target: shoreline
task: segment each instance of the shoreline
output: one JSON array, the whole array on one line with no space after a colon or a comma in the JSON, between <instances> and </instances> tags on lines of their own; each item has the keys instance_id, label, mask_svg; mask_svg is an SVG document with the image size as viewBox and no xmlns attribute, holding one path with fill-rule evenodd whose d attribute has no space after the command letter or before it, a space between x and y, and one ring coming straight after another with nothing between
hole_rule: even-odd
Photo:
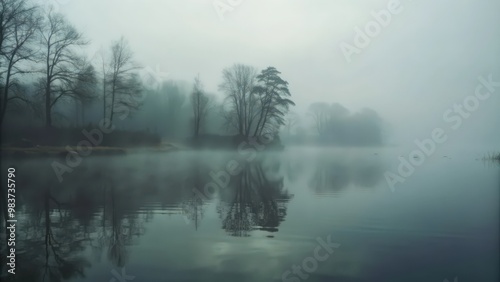
<instances>
[{"instance_id":1,"label":"shoreline","mask_svg":"<svg viewBox=\"0 0 500 282\"><path fill-rule=\"evenodd\" d=\"M4 146L0 148L0 156L3 158L11 158L15 159L20 158L29 158L52 157L64 157L68 154L74 153L79 154L74 146L69 146L73 151L66 149L68 146L48 146L22 147ZM171 152L180 150L179 147L172 144L162 144L160 145L152 146L134 147L102 146L91 147L91 153L87 156L112 156L127 155L140 152Z\"/></svg>"}]
</instances>

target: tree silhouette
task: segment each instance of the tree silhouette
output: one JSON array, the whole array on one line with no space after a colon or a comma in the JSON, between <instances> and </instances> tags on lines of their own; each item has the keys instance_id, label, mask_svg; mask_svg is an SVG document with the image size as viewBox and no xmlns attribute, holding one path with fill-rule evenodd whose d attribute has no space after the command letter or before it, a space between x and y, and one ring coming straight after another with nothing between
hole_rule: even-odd
<instances>
[{"instance_id":1,"label":"tree silhouette","mask_svg":"<svg viewBox=\"0 0 500 282\"><path fill-rule=\"evenodd\" d=\"M198 138L200 131L204 124L208 111L210 100L203 89L203 86L200 80L199 76L197 76L194 81L193 88L191 95L191 104L192 104L194 119L193 117L194 136Z\"/></svg>"},{"instance_id":2,"label":"tree silhouette","mask_svg":"<svg viewBox=\"0 0 500 282\"><path fill-rule=\"evenodd\" d=\"M236 130L240 136L244 136L248 137L251 129L256 117L258 98L253 94L253 90L257 73L256 69L250 66L240 64L236 64L231 67L223 70L223 81L218 88L226 94L225 102L229 108L224 113L224 117L226 121L226 125L228 129Z\"/></svg>"},{"instance_id":3,"label":"tree silhouette","mask_svg":"<svg viewBox=\"0 0 500 282\"><path fill-rule=\"evenodd\" d=\"M284 81L280 76L280 72L273 67L268 67L261 72L257 77L258 84L254 87L253 92L258 97L259 105L259 111L257 123L254 131L253 136L260 136L264 133L274 133L278 131L280 127L286 124L284 118L288 111L289 107L295 105L293 101L289 99L291 95L288 88L288 82Z\"/></svg>"},{"instance_id":4,"label":"tree silhouette","mask_svg":"<svg viewBox=\"0 0 500 282\"><path fill-rule=\"evenodd\" d=\"M41 52L44 65L43 73L45 77L41 79L41 84L43 95L45 102L45 123L46 127L52 127L52 110L55 104L62 98L73 93L73 85L75 80L86 76L80 74L88 69L78 69L79 63L82 59L75 54L76 47L85 46L88 42L83 39L83 35L74 28L66 19L62 14L54 13L51 8L48 11L44 22L39 29L42 41L44 52Z\"/></svg>"},{"instance_id":5,"label":"tree silhouette","mask_svg":"<svg viewBox=\"0 0 500 282\"><path fill-rule=\"evenodd\" d=\"M110 109L110 126L113 121L115 114L121 114L123 118L128 115L131 110L137 110L141 104L137 101L142 92L142 86L138 75L135 71L139 68L133 63L133 54L126 40L122 37L117 41L112 44L111 51L111 56L108 75L109 76L106 82L109 86L110 96L111 101L109 105Z\"/></svg>"},{"instance_id":6,"label":"tree silhouette","mask_svg":"<svg viewBox=\"0 0 500 282\"><path fill-rule=\"evenodd\" d=\"M26 66L22 66L23 61L34 61L36 53L36 49L33 44L36 38L36 30L40 27L41 20L36 6L30 5L26 0L2 0L0 3L0 80L0 124L2 123L6 112L8 103L18 100L26 102L29 102L22 92L18 77L23 74L30 71Z\"/></svg>"}]
</instances>

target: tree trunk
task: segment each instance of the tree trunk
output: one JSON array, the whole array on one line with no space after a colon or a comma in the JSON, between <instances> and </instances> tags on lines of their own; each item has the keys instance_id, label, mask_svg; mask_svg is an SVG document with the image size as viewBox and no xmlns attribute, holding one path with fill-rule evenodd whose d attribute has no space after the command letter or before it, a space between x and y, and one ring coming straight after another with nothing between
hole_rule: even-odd
<instances>
[{"instance_id":1,"label":"tree trunk","mask_svg":"<svg viewBox=\"0 0 500 282\"><path fill-rule=\"evenodd\" d=\"M115 94L115 88L113 85L113 89L111 95L112 93L112 97L110 109L110 119L109 126L111 127L112 125L114 113Z\"/></svg>"},{"instance_id":2,"label":"tree trunk","mask_svg":"<svg viewBox=\"0 0 500 282\"><path fill-rule=\"evenodd\" d=\"M74 100L75 104L75 126L76 128L79 124L79 114L78 101L76 100Z\"/></svg>"},{"instance_id":3,"label":"tree trunk","mask_svg":"<svg viewBox=\"0 0 500 282\"><path fill-rule=\"evenodd\" d=\"M6 111L8 95L8 88L6 87L4 87L3 92L3 98L2 102L3 102L1 106L0 121L0 126L3 122Z\"/></svg>"},{"instance_id":4,"label":"tree trunk","mask_svg":"<svg viewBox=\"0 0 500 282\"><path fill-rule=\"evenodd\" d=\"M51 93L50 84L47 84L46 88L45 107L45 115L46 117L45 122L45 126L48 128L52 127L51 110Z\"/></svg>"},{"instance_id":5,"label":"tree trunk","mask_svg":"<svg viewBox=\"0 0 500 282\"><path fill-rule=\"evenodd\" d=\"M83 101L81 104L81 122L82 126L85 126L85 122L84 117L85 119L84 111L85 113L85 107Z\"/></svg>"},{"instance_id":6,"label":"tree trunk","mask_svg":"<svg viewBox=\"0 0 500 282\"><path fill-rule=\"evenodd\" d=\"M3 90L3 102L1 110L0 122L0 126L2 124L4 116L5 116L8 100L8 91L10 87L9 88L11 73L13 64L11 60L15 57L11 57L7 70L6 75L6 79L5 84Z\"/></svg>"},{"instance_id":7,"label":"tree trunk","mask_svg":"<svg viewBox=\"0 0 500 282\"><path fill-rule=\"evenodd\" d=\"M105 80L103 77L103 119L106 119L106 91Z\"/></svg>"}]
</instances>

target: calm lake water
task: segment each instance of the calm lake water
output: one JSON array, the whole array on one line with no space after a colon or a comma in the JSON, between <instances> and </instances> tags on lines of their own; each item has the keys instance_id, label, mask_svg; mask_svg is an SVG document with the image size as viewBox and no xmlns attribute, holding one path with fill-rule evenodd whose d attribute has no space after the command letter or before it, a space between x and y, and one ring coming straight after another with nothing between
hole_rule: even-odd
<instances>
[{"instance_id":1,"label":"calm lake water","mask_svg":"<svg viewBox=\"0 0 500 282\"><path fill-rule=\"evenodd\" d=\"M499 281L499 198L500 166L480 160L482 152L457 152L435 153L391 192L383 174L388 170L396 172L400 156L408 153L394 149L335 149L290 147L279 153L229 152L216 151L200 152L149 153L112 157L88 157L71 172L64 173L59 183L48 159L2 163L2 173L7 173L7 166L12 165L16 168L16 280L21 281L238 281L422 281L428 282L457 281ZM2 254L2 272L6 272L6 260Z\"/></svg>"}]
</instances>

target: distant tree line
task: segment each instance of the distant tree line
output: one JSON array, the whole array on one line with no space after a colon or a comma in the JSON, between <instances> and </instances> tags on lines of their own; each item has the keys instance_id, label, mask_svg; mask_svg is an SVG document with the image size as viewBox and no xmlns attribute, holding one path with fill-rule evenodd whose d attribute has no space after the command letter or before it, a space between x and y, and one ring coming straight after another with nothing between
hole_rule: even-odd
<instances>
[{"instance_id":1,"label":"distant tree line","mask_svg":"<svg viewBox=\"0 0 500 282\"><path fill-rule=\"evenodd\" d=\"M284 142L290 144L318 144L348 146L379 146L385 144L385 135L387 126L381 116L375 111L368 108L364 108L357 112L352 112L338 103L314 102L309 105L306 112L302 114L295 112L290 112L286 115L284 120L285 126L282 128L281 133Z\"/></svg>"},{"instance_id":2,"label":"distant tree line","mask_svg":"<svg viewBox=\"0 0 500 282\"><path fill-rule=\"evenodd\" d=\"M384 124L382 118L374 110L366 108L356 113L351 113L348 109L337 103L329 104L325 102L315 102L310 105L307 113L311 120L311 124L316 136L314 139L317 143L323 144L346 145L360 146L371 145L383 145L383 130ZM292 117L292 122L296 122L296 117Z\"/></svg>"}]
</instances>

